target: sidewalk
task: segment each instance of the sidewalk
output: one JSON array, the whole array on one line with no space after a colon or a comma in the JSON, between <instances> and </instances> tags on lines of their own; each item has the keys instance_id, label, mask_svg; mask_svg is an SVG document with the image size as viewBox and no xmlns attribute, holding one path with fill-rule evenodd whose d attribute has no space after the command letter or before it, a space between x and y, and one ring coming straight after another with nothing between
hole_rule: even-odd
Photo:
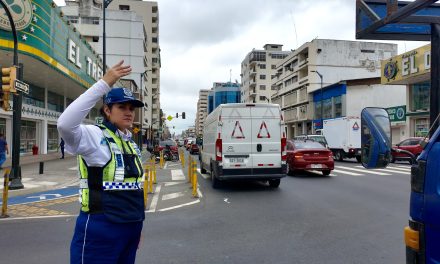
<instances>
[{"instance_id":1,"label":"sidewalk","mask_svg":"<svg viewBox=\"0 0 440 264\"><path fill-rule=\"evenodd\" d=\"M48 161L59 159L60 159L62 153L58 152L52 152L47 154L31 155L31 154L20 156L20 165L24 165ZM9 157L8 157L3 165L3 167L8 167L12 166L12 159L10 154ZM65 154L65 158L73 157L72 156L72 155Z\"/></svg>"}]
</instances>

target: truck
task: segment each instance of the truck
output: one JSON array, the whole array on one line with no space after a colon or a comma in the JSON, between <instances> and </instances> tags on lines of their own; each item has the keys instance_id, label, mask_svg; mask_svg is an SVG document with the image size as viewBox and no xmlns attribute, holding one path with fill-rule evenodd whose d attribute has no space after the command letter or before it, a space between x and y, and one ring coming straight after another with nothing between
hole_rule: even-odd
<instances>
[{"instance_id":1,"label":"truck","mask_svg":"<svg viewBox=\"0 0 440 264\"><path fill-rule=\"evenodd\" d=\"M361 121L359 117L341 117L339 118L327 119L323 121L323 127L321 133L325 138L328 144L329 149L332 151L335 158L335 160L341 161L345 158L356 158L358 162L360 162L361 156L361 147L360 124Z\"/></svg>"},{"instance_id":2,"label":"truck","mask_svg":"<svg viewBox=\"0 0 440 264\"><path fill-rule=\"evenodd\" d=\"M205 120L203 136L203 144L200 156L201 173L210 172L213 188L218 188L223 181L239 179L244 180L256 180L267 181L271 187L277 188L280 184L281 178L285 177L287 168L286 161L287 156L286 147L287 142L284 122L280 107L276 104L251 104L240 103L236 104L223 104L217 107Z\"/></svg>"},{"instance_id":3,"label":"truck","mask_svg":"<svg viewBox=\"0 0 440 264\"><path fill-rule=\"evenodd\" d=\"M411 171L411 193L409 210L410 214L408 226L404 227L404 239L406 247L406 263L440 263L440 252L439 248L440 240L440 178L439 174L440 146L440 127L435 131L427 143L424 139L422 144L423 150L416 160L415 156L407 150L393 149L391 143L390 122L388 114L385 109L373 108L365 108L361 114L361 131L362 164L366 169L381 168L385 168L391 162L393 151L402 152L407 154L413 159Z\"/></svg>"}]
</instances>

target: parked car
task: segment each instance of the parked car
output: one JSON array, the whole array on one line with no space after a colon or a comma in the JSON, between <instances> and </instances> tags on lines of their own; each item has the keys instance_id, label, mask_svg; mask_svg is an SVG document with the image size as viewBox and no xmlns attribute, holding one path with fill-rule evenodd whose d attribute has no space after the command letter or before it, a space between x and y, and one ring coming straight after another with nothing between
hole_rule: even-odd
<instances>
[{"instance_id":1,"label":"parked car","mask_svg":"<svg viewBox=\"0 0 440 264\"><path fill-rule=\"evenodd\" d=\"M423 150L423 146L422 148L421 143L423 141L423 137L412 137L402 141L394 146L392 147L395 149L400 149L405 150L411 152L414 156L418 157ZM411 158L408 154L396 152L392 152L392 157L391 162L395 162L397 160L404 160L410 162L410 164L412 163L412 159Z\"/></svg>"},{"instance_id":2,"label":"parked car","mask_svg":"<svg viewBox=\"0 0 440 264\"><path fill-rule=\"evenodd\" d=\"M328 144L326 140L325 136L316 134L312 134L310 135L304 135L296 136L295 135L294 140L312 140L320 143L327 148L328 148Z\"/></svg>"},{"instance_id":3,"label":"parked car","mask_svg":"<svg viewBox=\"0 0 440 264\"><path fill-rule=\"evenodd\" d=\"M293 175L297 171L307 171L314 170L321 171L324 176L329 175L334 168L334 163L333 154L330 150L325 147L320 143L312 140L287 140L287 175Z\"/></svg>"},{"instance_id":4,"label":"parked car","mask_svg":"<svg viewBox=\"0 0 440 264\"><path fill-rule=\"evenodd\" d=\"M163 141L160 141L159 144L159 151L160 151L164 150L167 145L170 146L171 151L174 152L178 152L178 147L176 143L172 140L167 140Z\"/></svg>"},{"instance_id":5,"label":"parked car","mask_svg":"<svg viewBox=\"0 0 440 264\"><path fill-rule=\"evenodd\" d=\"M192 143L189 149L189 151L191 155L195 154L199 154L199 146L197 144L193 143Z\"/></svg>"}]
</instances>

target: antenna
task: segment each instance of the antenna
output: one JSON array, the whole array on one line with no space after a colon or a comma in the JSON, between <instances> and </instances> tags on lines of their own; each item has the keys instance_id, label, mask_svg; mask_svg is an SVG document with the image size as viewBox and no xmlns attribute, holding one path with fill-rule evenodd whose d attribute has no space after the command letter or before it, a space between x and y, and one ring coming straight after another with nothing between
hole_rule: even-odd
<instances>
[{"instance_id":1,"label":"antenna","mask_svg":"<svg viewBox=\"0 0 440 264\"><path fill-rule=\"evenodd\" d=\"M231 83L232 69L230 69L230 78L229 82Z\"/></svg>"},{"instance_id":2,"label":"antenna","mask_svg":"<svg viewBox=\"0 0 440 264\"><path fill-rule=\"evenodd\" d=\"M298 40L296 27L292 12L290 9L290 13L294 28L295 34L295 38L296 44L295 49L299 48L298 47Z\"/></svg>"}]
</instances>

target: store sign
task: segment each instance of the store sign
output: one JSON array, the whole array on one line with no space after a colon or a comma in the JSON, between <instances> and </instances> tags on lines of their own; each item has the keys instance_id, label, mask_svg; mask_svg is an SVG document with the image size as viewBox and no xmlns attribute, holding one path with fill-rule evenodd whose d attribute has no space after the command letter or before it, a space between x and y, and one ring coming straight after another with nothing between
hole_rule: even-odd
<instances>
[{"instance_id":1,"label":"store sign","mask_svg":"<svg viewBox=\"0 0 440 264\"><path fill-rule=\"evenodd\" d=\"M388 59L381 62L381 73L382 71L381 82L383 84L392 84L405 83L405 80L418 76L426 74L430 72L431 54L431 45L426 45L419 48Z\"/></svg>"},{"instance_id":2,"label":"store sign","mask_svg":"<svg viewBox=\"0 0 440 264\"><path fill-rule=\"evenodd\" d=\"M8 0L10 1L5 1L8 8L10 12L15 25L16 31L20 31L24 29L31 23L33 16L33 9L30 0ZM4 9L0 13L0 28L11 32L11 25L8 17Z\"/></svg>"},{"instance_id":3,"label":"store sign","mask_svg":"<svg viewBox=\"0 0 440 264\"><path fill-rule=\"evenodd\" d=\"M386 109L389 115L390 121L393 122L406 122L406 106L404 105L405 106L400 106L388 108Z\"/></svg>"}]
</instances>

